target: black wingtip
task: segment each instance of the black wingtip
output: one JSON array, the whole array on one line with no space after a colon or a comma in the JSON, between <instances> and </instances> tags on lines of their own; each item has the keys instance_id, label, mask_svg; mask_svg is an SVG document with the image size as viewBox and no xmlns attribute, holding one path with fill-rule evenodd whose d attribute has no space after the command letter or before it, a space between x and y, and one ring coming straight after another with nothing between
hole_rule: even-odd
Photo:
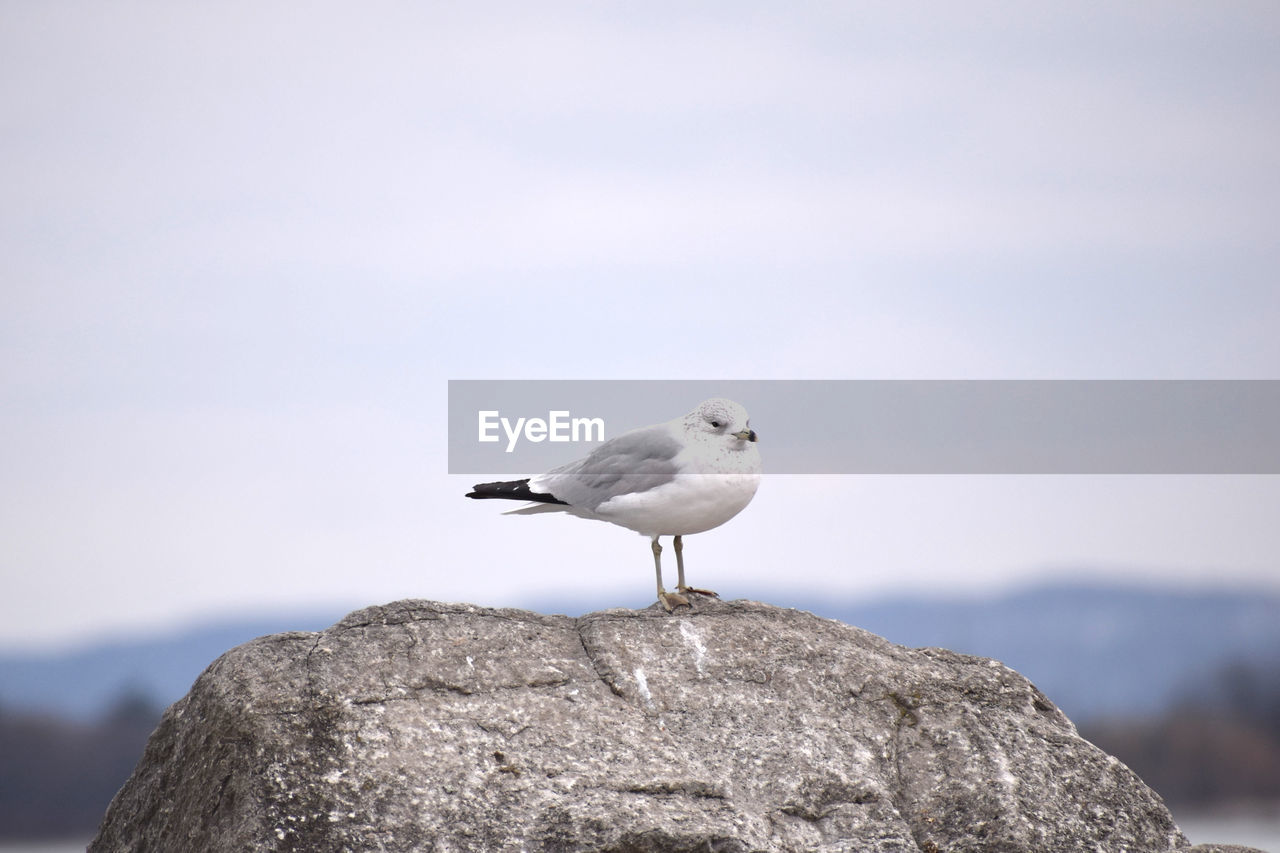
<instances>
[{"instance_id":1,"label":"black wingtip","mask_svg":"<svg viewBox=\"0 0 1280 853\"><path fill-rule=\"evenodd\" d=\"M478 484L473 487L473 491L467 493L466 497L476 499L507 499L567 505L567 502L560 500L549 494L533 492L529 488L529 478L518 480Z\"/></svg>"}]
</instances>

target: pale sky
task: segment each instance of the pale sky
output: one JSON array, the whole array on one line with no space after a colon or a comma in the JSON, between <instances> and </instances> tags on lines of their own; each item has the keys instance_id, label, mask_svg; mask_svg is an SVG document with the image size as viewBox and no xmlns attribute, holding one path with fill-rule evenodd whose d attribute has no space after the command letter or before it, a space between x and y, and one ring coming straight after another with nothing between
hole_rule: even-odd
<instances>
[{"instance_id":1,"label":"pale sky","mask_svg":"<svg viewBox=\"0 0 1280 853\"><path fill-rule=\"evenodd\" d=\"M633 607L653 601L648 543L624 529L568 517L501 517L496 506L463 499L471 480L446 473L445 410L447 379L1130 378L1280 378L1280 15L1273 3L1124 3L474 4L0 3L0 648L69 642L247 609L259 612L417 597L508 605L587 596ZM983 593L1052 576L1280 587L1280 477L788 477L773 475L741 517L685 543L691 581L736 598L786 588L857 597L904 591ZM661 422L694 407L692 399L651 417Z\"/></svg>"}]
</instances>

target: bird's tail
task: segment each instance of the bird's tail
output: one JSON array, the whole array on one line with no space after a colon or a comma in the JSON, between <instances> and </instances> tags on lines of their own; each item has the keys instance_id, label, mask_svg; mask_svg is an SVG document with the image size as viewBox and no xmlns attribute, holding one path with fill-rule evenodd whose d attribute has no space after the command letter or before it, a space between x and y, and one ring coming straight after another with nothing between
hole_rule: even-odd
<instances>
[{"instance_id":1,"label":"bird's tail","mask_svg":"<svg viewBox=\"0 0 1280 853\"><path fill-rule=\"evenodd\" d=\"M466 497L477 499L500 499L528 501L538 503L568 505L565 501L560 500L549 494L531 491L529 487L530 478L518 480L476 484Z\"/></svg>"}]
</instances>

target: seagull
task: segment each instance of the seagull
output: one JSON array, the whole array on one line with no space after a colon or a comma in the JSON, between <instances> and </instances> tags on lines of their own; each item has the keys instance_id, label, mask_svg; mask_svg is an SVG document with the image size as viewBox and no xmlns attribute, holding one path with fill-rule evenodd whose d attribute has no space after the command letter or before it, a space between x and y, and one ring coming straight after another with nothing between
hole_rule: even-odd
<instances>
[{"instance_id":1,"label":"seagull","mask_svg":"<svg viewBox=\"0 0 1280 853\"><path fill-rule=\"evenodd\" d=\"M762 469L755 431L750 428L748 414L740 404L722 397L706 400L689 413L668 422L629 431L601 444L587 456L533 477L510 481L476 484L466 498L520 500L532 503L503 514L532 514L557 511L616 524L650 537L656 575L658 601L667 612L689 604L688 593L716 596L715 592L686 586L682 536L703 532L724 524L747 506L757 490ZM679 580L674 594L663 589L660 536L673 536Z\"/></svg>"}]
</instances>

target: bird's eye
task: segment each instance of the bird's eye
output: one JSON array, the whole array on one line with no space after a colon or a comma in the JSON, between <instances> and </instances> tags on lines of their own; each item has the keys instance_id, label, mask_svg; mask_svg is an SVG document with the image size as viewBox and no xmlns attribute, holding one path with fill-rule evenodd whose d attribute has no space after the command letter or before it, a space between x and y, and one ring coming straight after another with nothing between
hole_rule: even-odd
<instances>
[{"instance_id":1,"label":"bird's eye","mask_svg":"<svg viewBox=\"0 0 1280 853\"><path fill-rule=\"evenodd\" d=\"M711 425L715 428L720 428L723 424L717 420L712 420Z\"/></svg>"}]
</instances>

